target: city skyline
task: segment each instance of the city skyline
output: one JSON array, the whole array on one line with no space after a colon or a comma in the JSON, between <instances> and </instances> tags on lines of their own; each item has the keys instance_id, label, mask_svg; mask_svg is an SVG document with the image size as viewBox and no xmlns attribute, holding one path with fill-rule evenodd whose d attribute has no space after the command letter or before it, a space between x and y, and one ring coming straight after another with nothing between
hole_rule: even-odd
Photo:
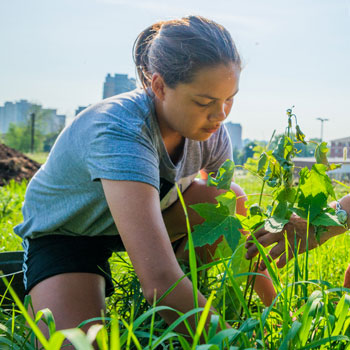
<instances>
[{"instance_id":1,"label":"city skyline","mask_svg":"<svg viewBox=\"0 0 350 350\"><path fill-rule=\"evenodd\" d=\"M243 138L268 140L275 128L280 134L286 126L285 110L294 105L298 121L308 138L320 137L321 125L317 118L330 119L324 123L324 137L326 141L349 136L350 86L350 71L347 66L350 59L350 6L348 0L332 2L326 0L288 1L267 0L262 4L256 0L247 3L240 1L219 1L214 4L208 1L180 1L175 3L165 0L160 4L154 1L95 0L57 1L32 0L30 4L24 1L4 2L0 4L0 38L4 54L0 58L0 103L24 99L42 104L46 108L57 108L59 113L73 117L76 107L97 102L102 98L103 80L107 73L127 74L135 78L135 71L131 56L133 42L141 30L158 20L183 16L193 13L208 17L224 25L233 36L243 60L244 68L241 75L240 90L228 121L242 124Z\"/></svg>"}]
</instances>

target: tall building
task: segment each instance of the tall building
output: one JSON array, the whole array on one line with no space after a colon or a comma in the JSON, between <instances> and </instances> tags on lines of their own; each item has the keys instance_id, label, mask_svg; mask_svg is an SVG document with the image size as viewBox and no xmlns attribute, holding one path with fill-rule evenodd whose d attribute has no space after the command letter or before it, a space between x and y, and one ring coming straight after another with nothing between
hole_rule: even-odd
<instances>
[{"instance_id":1,"label":"tall building","mask_svg":"<svg viewBox=\"0 0 350 350\"><path fill-rule=\"evenodd\" d=\"M331 143L330 150L330 156L333 157L343 157L344 148L347 148L347 154L350 159L350 136L348 137L332 140L329 142Z\"/></svg>"},{"instance_id":2,"label":"tall building","mask_svg":"<svg viewBox=\"0 0 350 350\"><path fill-rule=\"evenodd\" d=\"M125 92L130 91L136 88L136 82L134 78L128 78L128 74L116 74L112 78L111 74L107 74L104 84L103 91L103 99Z\"/></svg>"},{"instance_id":3,"label":"tall building","mask_svg":"<svg viewBox=\"0 0 350 350\"><path fill-rule=\"evenodd\" d=\"M78 106L78 107L75 111L75 117L77 115L88 107L89 106Z\"/></svg>"},{"instance_id":4,"label":"tall building","mask_svg":"<svg viewBox=\"0 0 350 350\"><path fill-rule=\"evenodd\" d=\"M239 150L242 149L242 128L241 124L229 122L226 122L225 125L228 132L231 140L232 148L235 149L235 148Z\"/></svg>"},{"instance_id":5,"label":"tall building","mask_svg":"<svg viewBox=\"0 0 350 350\"><path fill-rule=\"evenodd\" d=\"M30 114L34 110L42 112L44 115L44 120L41 126L42 130L41 131L45 134L54 133L59 131L63 129L65 125L66 117L65 115L58 115L56 109L45 109L40 105L36 105L31 103L26 100L21 100L16 102L5 102L4 106L0 106L0 133L5 134L8 130L11 122L17 125L25 124L29 122Z\"/></svg>"},{"instance_id":6,"label":"tall building","mask_svg":"<svg viewBox=\"0 0 350 350\"><path fill-rule=\"evenodd\" d=\"M6 102L2 108L0 105L0 133L6 133L9 127L10 123L20 124L26 122L29 111L32 105L28 101L24 100L21 100L17 102Z\"/></svg>"},{"instance_id":7,"label":"tall building","mask_svg":"<svg viewBox=\"0 0 350 350\"><path fill-rule=\"evenodd\" d=\"M42 126L42 130L43 134L48 135L46 134L56 133L60 131L64 128L66 120L66 116L57 114L57 110L55 109L42 109L42 110L45 115L45 121Z\"/></svg>"}]
</instances>

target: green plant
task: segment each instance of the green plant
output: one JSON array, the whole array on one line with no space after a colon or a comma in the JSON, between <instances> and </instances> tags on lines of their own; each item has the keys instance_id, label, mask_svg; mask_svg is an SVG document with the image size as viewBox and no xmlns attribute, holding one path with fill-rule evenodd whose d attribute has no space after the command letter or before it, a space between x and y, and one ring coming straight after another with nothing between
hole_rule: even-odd
<instances>
[{"instance_id":1,"label":"green plant","mask_svg":"<svg viewBox=\"0 0 350 350\"><path fill-rule=\"evenodd\" d=\"M342 287L343 274L350 258L350 238L348 234L336 237L318 248L306 253L287 260L287 265L282 269L278 269L275 263L268 260L266 249L257 243L261 258L265 261L278 295L269 307L264 307L254 293L247 279L258 274L245 258L245 237L238 231L241 226L253 232L261 226L274 230L280 229L293 212L303 216L322 233L322 227L337 219L327 204L327 200L347 194L350 188L338 182L331 182L325 170L334 166L328 164L325 144L315 145L317 164L310 170L295 168L293 161L302 142L308 142L298 128L293 129L293 123L296 119L291 110L287 112L288 128L275 145L271 143L264 149L255 148L255 158L242 168L227 162L215 178L209 178L209 183L220 188L229 188L234 169L244 173L236 178L248 194L248 217L241 217L235 214L235 195L230 191L218 197L218 205L199 205L195 207L208 221L188 234L193 240L189 247L192 258L189 266L184 268L185 276L192 278L195 292L199 290L209 299L204 308L195 308L184 314L179 313L179 319L169 326L157 315L157 311L168 308L164 306L157 306L157 299L151 306L146 303L141 292L139 282L126 253L113 257L111 261L116 293L108 299L107 315L99 319L101 324L93 326L86 335L79 328L61 331L56 330L54 318L49 310L41 310L29 321L30 297L26 298L23 303L17 299L13 307L7 308L0 302L0 349L38 349L36 342L40 338L44 349L60 349L65 338L70 339L77 349L89 349L93 340L97 342L99 349L199 349L228 349L330 349L335 350L350 349L350 307L349 290ZM26 183L18 184L12 182L0 189L0 220L3 250L11 250L20 246L19 240L12 243L12 227L21 221L20 207L24 197ZM212 263L202 266L196 266L193 247L204 242L203 237L198 237L198 233L217 236L223 233L225 238L219 245ZM197 328L190 331L190 338L175 332L176 326L197 313ZM50 336L46 341L36 324L43 319L50 331ZM211 304L219 313L211 316L206 332L203 325ZM233 327L219 331L219 324L223 329L226 322ZM7 292L14 296L14 291L9 287Z\"/></svg>"}]
</instances>

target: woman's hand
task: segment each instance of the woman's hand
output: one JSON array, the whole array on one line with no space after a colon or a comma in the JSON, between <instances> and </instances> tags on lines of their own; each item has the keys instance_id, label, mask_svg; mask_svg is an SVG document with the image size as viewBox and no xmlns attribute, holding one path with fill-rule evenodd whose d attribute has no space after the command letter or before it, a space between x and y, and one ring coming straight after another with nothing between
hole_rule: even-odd
<instances>
[{"instance_id":1,"label":"woman's hand","mask_svg":"<svg viewBox=\"0 0 350 350\"><path fill-rule=\"evenodd\" d=\"M277 265L280 268L285 266L287 257L285 249L285 234L288 240L288 257L292 257L294 254L294 246L295 236L298 249L298 255L306 251L306 247L308 246L308 250L311 250L318 246L313 226L310 225L309 230L309 234L307 237L307 222L298 216L293 214L290 219L289 223L287 223L282 231L277 233L271 233L262 228L253 235L256 237L260 244L266 247L272 244L277 243L269 252L268 256L271 260L279 258ZM322 244L334 236L344 233L347 229L343 226L327 226L322 234L320 238L320 244ZM339 200L342 209L346 211L348 218L346 227L350 228L350 195L347 195ZM256 246L252 241L252 237L249 237L246 244L247 251L246 258L251 259L258 254L258 250ZM336 202L329 203L329 207L336 208ZM266 269L265 263L261 262L260 267L262 270ZM308 245L306 244L308 237Z\"/></svg>"},{"instance_id":2,"label":"woman's hand","mask_svg":"<svg viewBox=\"0 0 350 350\"><path fill-rule=\"evenodd\" d=\"M294 257L294 253L295 245L294 247L295 236L299 255L300 254L306 251L307 243L307 236L308 238L308 250L311 250L318 246L313 226L310 225L308 233L307 226L307 222L298 216L293 214L290 219L289 223L287 223L282 231L277 233L271 233L262 228L253 235L256 237L260 244L266 247L271 245L277 243L269 252L268 258L273 259L279 258L276 265L280 268L285 266L287 257L285 238L286 235L288 241L287 243L288 247L288 258ZM258 250L250 235L247 240L246 246L247 250L246 258L251 259L258 254ZM266 266L263 260L260 264L260 269L265 271ZM323 243L325 239L320 242Z\"/></svg>"}]
</instances>

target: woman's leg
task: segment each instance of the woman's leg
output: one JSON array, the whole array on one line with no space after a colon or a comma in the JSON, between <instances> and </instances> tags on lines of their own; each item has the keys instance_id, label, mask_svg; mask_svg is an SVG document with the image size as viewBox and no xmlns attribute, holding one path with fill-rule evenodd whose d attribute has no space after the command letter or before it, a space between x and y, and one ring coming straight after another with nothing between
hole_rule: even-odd
<instances>
[{"instance_id":1,"label":"woman's leg","mask_svg":"<svg viewBox=\"0 0 350 350\"><path fill-rule=\"evenodd\" d=\"M113 250L118 246L120 240L113 236L89 237L81 236L77 237L58 235L50 235L42 237L24 240L23 245L25 250L23 267L25 287L31 297L35 315L40 309L49 308L53 314L57 330L77 327L82 322L91 318L100 317L105 309L105 296L113 290L113 285L109 276L111 272L108 262ZM39 325L44 334L48 337L48 327L40 320ZM81 329L85 332L95 322L90 322Z\"/></svg>"},{"instance_id":2,"label":"woman's leg","mask_svg":"<svg viewBox=\"0 0 350 350\"><path fill-rule=\"evenodd\" d=\"M344 282L344 287L349 288L350 288L350 264L347 268L346 273L345 271Z\"/></svg>"},{"instance_id":3,"label":"woman's leg","mask_svg":"<svg viewBox=\"0 0 350 350\"><path fill-rule=\"evenodd\" d=\"M208 187L205 180L196 180L183 194L187 209L191 226L192 227L203 222L205 220L197 214L193 209L189 208L189 205L199 203L218 203L215 199L217 196L225 192L225 190L219 190L214 187ZM185 217L181 203L178 201L169 208L163 212L163 216L170 238L185 236L187 231ZM265 275L267 277L257 276L254 283L254 288L257 293L265 305L270 305L276 295L274 288L267 271L258 270L257 272ZM219 238L214 244L196 248L196 253L202 263L207 263L211 262L217 246L223 238ZM231 189L235 192L237 199L236 208L236 212L241 215L246 215L246 209L244 204L247 199L243 190L236 183L231 183ZM188 261L189 257L189 251L184 249L188 241L185 237L176 250L176 258L183 260Z\"/></svg>"},{"instance_id":4,"label":"woman's leg","mask_svg":"<svg viewBox=\"0 0 350 350\"><path fill-rule=\"evenodd\" d=\"M94 317L101 317L102 313L105 309L105 280L102 276L92 273L64 273L47 278L33 287L29 293L31 297L35 314L43 308L49 308L53 314L57 330L77 327L81 322ZM47 327L42 320L38 325L46 337L49 336ZM99 322L95 321L87 324L82 329L86 332L91 325ZM65 349L70 349L70 347L65 347Z\"/></svg>"}]
</instances>

